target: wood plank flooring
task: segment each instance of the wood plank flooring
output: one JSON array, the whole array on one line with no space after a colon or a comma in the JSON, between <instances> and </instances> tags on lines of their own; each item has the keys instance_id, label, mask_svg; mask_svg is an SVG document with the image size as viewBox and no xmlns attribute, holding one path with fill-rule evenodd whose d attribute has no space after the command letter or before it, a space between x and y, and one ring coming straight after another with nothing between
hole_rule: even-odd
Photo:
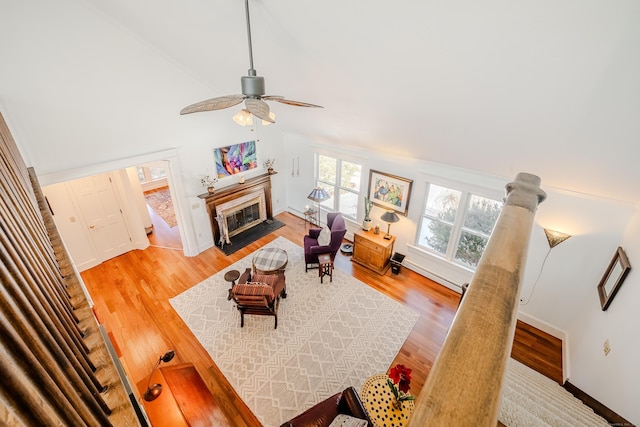
<instances>
[{"instance_id":1,"label":"wood plank flooring","mask_svg":"<svg viewBox=\"0 0 640 427\"><path fill-rule=\"evenodd\" d=\"M276 217L287 225L227 257L214 247L194 257L185 257L181 250L167 249L180 247L175 229L172 237L162 234L151 212L155 230L149 238L162 243L144 250L129 252L82 273L82 277L93 300L98 318L113 338L121 354L121 360L133 384L145 379L160 355L173 348L176 352L175 363L193 363L226 415L230 426L260 426L259 422L230 386L211 358L169 304L168 300L216 273L280 236L300 244L307 228L303 220L286 212ZM392 364L401 363L413 369L411 392L417 395L422 388L455 314L459 299L459 294L403 267L397 276L390 271L381 276L351 262L349 257L339 254L335 266L377 290L410 307L420 314L420 318ZM519 321L514 343L513 357L560 383L562 382L561 359L561 342Z\"/></svg>"}]
</instances>

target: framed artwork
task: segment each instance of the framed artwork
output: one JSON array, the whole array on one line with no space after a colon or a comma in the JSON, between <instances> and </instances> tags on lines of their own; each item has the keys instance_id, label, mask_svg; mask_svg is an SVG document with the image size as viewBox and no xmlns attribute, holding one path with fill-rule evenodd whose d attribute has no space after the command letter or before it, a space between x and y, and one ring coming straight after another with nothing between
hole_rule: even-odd
<instances>
[{"instance_id":1,"label":"framed artwork","mask_svg":"<svg viewBox=\"0 0 640 427\"><path fill-rule=\"evenodd\" d=\"M258 167L255 141L250 141L213 149L216 168L216 177L222 178L250 170Z\"/></svg>"},{"instance_id":2,"label":"framed artwork","mask_svg":"<svg viewBox=\"0 0 640 427\"><path fill-rule=\"evenodd\" d=\"M407 179L374 170L370 170L368 194L369 198L375 205L386 209L390 209L406 216L407 215L412 185L412 180Z\"/></svg>"},{"instance_id":3,"label":"framed artwork","mask_svg":"<svg viewBox=\"0 0 640 427\"><path fill-rule=\"evenodd\" d=\"M626 277L631 267L625 252L622 247L618 247L605 273L597 287L602 309L604 312L608 308L619 289Z\"/></svg>"}]
</instances>

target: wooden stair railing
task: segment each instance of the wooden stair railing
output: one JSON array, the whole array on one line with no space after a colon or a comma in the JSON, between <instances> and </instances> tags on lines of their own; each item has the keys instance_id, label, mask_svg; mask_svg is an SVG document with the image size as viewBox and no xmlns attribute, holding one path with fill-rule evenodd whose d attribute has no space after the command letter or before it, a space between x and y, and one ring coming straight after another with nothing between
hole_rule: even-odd
<instances>
[{"instance_id":1,"label":"wooden stair railing","mask_svg":"<svg viewBox=\"0 0 640 427\"><path fill-rule=\"evenodd\" d=\"M416 400L416 404L408 426L496 426L500 405L500 395L515 330L520 288L533 220L538 205L547 196L540 188L540 177L520 172L514 182L507 184L505 204L441 350L430 372L426 383Z\"/></svg>"}]
</instances>

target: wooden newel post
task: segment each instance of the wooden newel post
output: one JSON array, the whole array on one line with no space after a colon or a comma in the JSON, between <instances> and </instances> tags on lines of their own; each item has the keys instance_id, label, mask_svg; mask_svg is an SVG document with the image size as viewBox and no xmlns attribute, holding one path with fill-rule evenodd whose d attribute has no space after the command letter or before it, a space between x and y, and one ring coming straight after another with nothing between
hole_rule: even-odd
<instances>
[{"instance_id":1,"label":"wooden newel post","mask_svg":"<svg viewBox=\"0 0 640 427\"><path fill-rule=\"evenodd\" d=\"M540 188L540 177L520 172L513 181L506 186L507 193L505 204L445 341L417 401L408 426L496 426L500 405L500 396L505 372L513 341L520 288L533 221L538 204L547 196Z\"/></svg>"}]
</instances>

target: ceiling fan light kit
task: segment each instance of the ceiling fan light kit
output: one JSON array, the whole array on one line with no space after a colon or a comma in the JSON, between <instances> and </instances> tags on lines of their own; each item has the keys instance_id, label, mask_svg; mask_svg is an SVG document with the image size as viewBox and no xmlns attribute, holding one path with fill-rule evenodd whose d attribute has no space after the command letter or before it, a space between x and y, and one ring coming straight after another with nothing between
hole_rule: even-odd
<instances>
[{"instance_id":1,"label":"ceiling fan light kit","mask_svg":"<svg viewBox=\"0 0 640 427\"><path fill-rule=\"evenodd\" d=\"M252 115L248 110L244 109L242 109L235 115L233 117L234 122L242 126L249 126L253 125Z\"/></svg>"},{"instance_id":2,"label":"ceiling fan light kit","mask_svg":"<svg viewBox=\"0 0 640 427\"><path fill-rule=\"evenodd\" d=\"M264 77L258 76L253 66L253 61L251 35L248 0L245 0L245 7L250 66L247 76L241 76L241 83L242 94L230 95L213 98L190 105L182 109L179 113L182 115L199 112L225 109L236 105L244 101L246 107L233 117L234 121L242 126L253 125L252 115L257 117L262 120L262 125L267 125L275 122L275 115L271 112L269 107L265 100L270 101L275 101L293 106L317 108L323 108L318 105L297 101L289 100L277 95L265 96L265 82Z\"/></svg>"}]
</instances>

